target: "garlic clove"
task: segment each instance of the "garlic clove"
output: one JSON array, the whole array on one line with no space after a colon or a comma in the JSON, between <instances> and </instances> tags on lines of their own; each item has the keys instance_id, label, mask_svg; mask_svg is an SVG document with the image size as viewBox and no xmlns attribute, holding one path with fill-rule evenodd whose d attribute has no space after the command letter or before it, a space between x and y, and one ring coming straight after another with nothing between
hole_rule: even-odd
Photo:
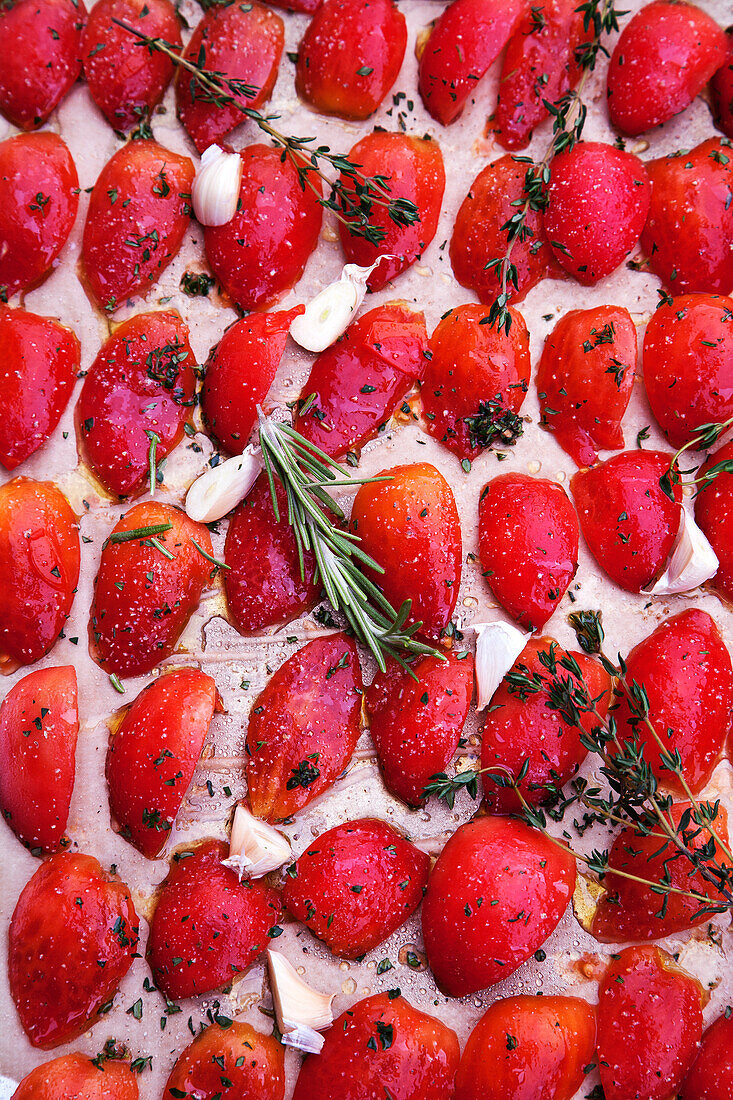
<instances>
[{"instance_id":1,"label":"garlic clove","mask_svg":"<svg viewBox=\"0 0 733 1100\"><path fill-rule=\"evenodd\" d=\"M345 265L338 280L328 285L305 306L305 312L294 319L290 329L290 336L305 350L320 353L336 341L345 331L365 297L368 277L383 259L394 258L387 255L379 257L371 267L363 267L353 264Z\"/></svg>"},{"instance_id":2,"label":"garlic clove","mask_svg":"<svg viewBox=\"0 0 733 1100\"><path fill-rule=\"evenodd\" d=\"M11 1079L5 1076L0 1076L0 1100L11 1100L11 1099L18 1087L18 1083Z\"/></svg>"},{"instance_id":3,"label":"garlic clove","mask_svg":"<svg viewBox=\"0 0 733 1100\"><path fill-rule=\"evenodd\" d=\"M332 1004L335 994L327 995L313 989L302 980L293 966L281 952L269 948L267 954L270 979L277 1022L283 1037L283 1043L308 1053L320 1053L325 1039L318 1032L329 1027L333 1022Z\"/></svg>"},{"instance_id":4,"label":"garlic clove","mask_svg":"<svg viewBox=\"0 0 733 1100\"><path fill-rule=\"evenodd\" d=\"M271 826L252 815L245 805L240 802L236 808L231 832L229 857L221 862L236 873L240 879L244 877L255 879L279 868L292 860L292 850L288 839Z\"/></svg>"},{"instance_id":5,"label":"garlic clove","mask_svg":"<svg viewBox=\"0 0 733 1100\"><path fill-rule=\"evenodd\" d=\"M642 590L646 594L659 596L677 594L691 591L713 577L719 568L719 561L713 548L695 521L692 513L683 507L680 524L664 573L653 585Z\"/></svg>"},{"instance_id":6,"label":"garlic clove","mask_svg":"<svg viewBox=\"0 0 733 1100\"><path fill-rule=\"evenodd\" d=\"M247 495L263 468L261 454L250 445L243 453L206 470L190 487L187 493L185 503L186 514L195 522L208 523L220 519L227 514Z\"/></svg>"},{"instance_id":7,"label":"garlic clove","mask_svg":"<svg viewBox=\"0 0 733 1100\"><path fill-rule=\"evenodd\" d=\"M197 167L192 188L192 201L195 215L200 224L207 226L220 226L229 222L236 212L239 197L243 165L242 160L238 153L228 153L216 144L209 146L203 154Z\"/></svg>"},{"instance_id":8,"label":"garlic clove","mask_svg":"<svg viewBox=\"0 0 733 1100\"><path fill-rule=\"evenodd\" d=\"M478 700L476 710L482 710L487 706L506 674L515 663L531 635L504 621L471 624L477 632L475 674Z\"/></svg>"}]
</instances>

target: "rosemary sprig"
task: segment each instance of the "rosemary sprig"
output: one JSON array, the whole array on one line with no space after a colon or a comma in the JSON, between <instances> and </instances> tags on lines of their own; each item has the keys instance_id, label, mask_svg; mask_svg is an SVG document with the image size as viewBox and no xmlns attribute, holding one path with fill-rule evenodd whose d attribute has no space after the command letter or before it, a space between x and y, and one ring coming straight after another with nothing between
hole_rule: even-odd
<instances>
[{"instance_id":1,"label":"rosemary sprig","mask_svg":"<svg viewBox=\"0 0 733 1100\"><path fill-rule=\"evenodd\" d=\"M385 230L369 221L375 206L385 208L390 219L398 225L409 226L421 220L418 208L408 199L392 196L388 176L365 176L360 166L341 153L333 153L327 145L315 145L316 138L286 135L272 125L280 116L265 115L241 102L255 97L260 89L228 77L222 72L205 68L206 56L204 44L200 49L196 62L190 61L179 52L180 48L160 37L148 36L122 20L113 17L113 22L138 39L140 46L152 54L157 52L165 55L177 66L191 73L190 86L192 97L220 106L231 105L256 124L282 151L282 161L288 159L296 169L302 190L309 188L322 206L332 211L353 236L363 237L376 246L386 237ZM344 176L349 186L341 179L332 180L323 171L324 164ZM313 176L326 184L325 197Z\"/></svg>"},{"instance_id":2,"label":"rosemary sprig","mask_svg":"<svg viewBox=\"0 0 733 1100\"><path fill-rule=\"evenodd\" d=\"M680 484L682 479L678 465L679 458L688 450L707 450L717 442L726 430L733 426L733 416L722 422L710 422L698 425L692 438L675 453L667 469L660 479L660 488L670 500L674 501L674 487ZM693 477L689 483L703 487L722 473L733 473L733 460L717 462L700 478ZM697 471L698 467L694 467L686 473Z\"/></svg>"}]
</instances>

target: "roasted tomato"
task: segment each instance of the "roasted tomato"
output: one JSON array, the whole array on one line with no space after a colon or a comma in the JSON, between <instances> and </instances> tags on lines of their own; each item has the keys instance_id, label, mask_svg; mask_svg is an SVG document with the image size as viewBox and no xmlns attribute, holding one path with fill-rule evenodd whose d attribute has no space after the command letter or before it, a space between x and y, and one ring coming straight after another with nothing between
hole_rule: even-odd
<instances>
[{"instance_id":1,"label":"roasted tomato","mask_svg":"<svg viewBox=\"0 0 733 1100\"><path fill-rule=\"evenodd\" d=\"M723 900L716 887L699 873L692 873L689 859L671 843L661 829L643 834L629 826L615 837L610 853L609 871L602 881L605 891L592 918L591 932L601 942L624 943L634 940L654 940L683 931L695 925L710 921L710 912L700 914L701 902L684 895L690 891L709 898L713 906ZM694 821L692 803L682 802L672 806L671 815L678 829L682 826L682 839L687 846L696 850L710 843L717 859L725 859L713 835ZM725 808L720 805L713 827L723 845L728 845L727 814ZM665 893L663 907L659 895L641 880L665 883L681 893ZM623 877L613 871L636 877Z\"/></svg>"},{"instance_id":2,"label":"roasted tomato","mask_svg":"<svg viewBox=\"0 0 733 1100\"><path fill-rule=\"evenodd\" d=\"M39 282L46 276L67 240L73 226L78 206L78 179L75 164L65 143L55 133L45 132L37 134L22 134L0 142L0 238L4 246L0 253L0 297L3 301L20 291L25 291ZM37 0L23 0L23 5L35 6ZM0 22L7 17L7 13L0 13Z\"/></svg>"},{"instance_id":3,"label":"roasted tomato","mask_svg":"<svg viewBox=\"0 0 733 1100\"><path fill-rule=\"evenodd\" d=\"M520 995L501 999L494 1002L470 1034L456 1075L456 1100L566 1100L570 1100L582 1086L588 1064L592 1062L595 1049L595 1008L580 998L560 996L534 996Z\"/></svg>"},{"instance_id":4,"label":"roasted tomato","mask_svg":"<svg viewBox=\"0 0 733 1100\"><path fill-rule=\"evenodd\" d=\"M680 523L681 486L675 483L671 488L673 502L659 485L670 468L672 455L654 451L628 451L617 455L593 468L579 471L571 479L571 487L584 539L599 566L622 588L636 593L653 582L663 569L673 545Z\"/></svg>"},{"instance_id":5,"label":"roasted tomato","mask_svg":"<svg viewBox=\"0 0 733 1100\"><path fill-rule=\"evenodd\" d=\"M456 604L461 577L461 527L454 497L449 484L435 467L426 462L392 468L379 474L391 480L365 484L360 487L353 502L351 521L352 530L359 536L361 548L375 560L384 572L367 571L395 610L399 610L405 601L410 601L409 623L421 623L420 634L436 639L449 623Z\"/></svg>"},{"instance_id":6,"label":"roasted tomato","mask_svg":"<svg viewBox=\"0 0 733 1100\"><path fill-rule=\"evenodd\" d=\"M430 857L415 847L398 831L383 821L365 818L340 824L319 836L298 858L285 884L282 898L288 910L316 936L324 941L334 954L349 959L357 959L383 942L413 913L422 900L430 866Z\"/></svg>"},{"instance_id":7,"label":"roasted tomato","mask_svg":"<svg viewBox=\"0 0 733 1100\"><path fill-rule=\"evenodd\" d=\"M294 425L300 433L329 455L338 457L368 441L390 417L406 394L424 374L428 344L424 316L401 303L396 302L376 307L353 322L340 340L318 356L301 391L301 407L307 403L306 414L294 414Z\"/></svg>"},{"instance_id":8,"label":"roasted tomato","mask_svg":"<svg viewBox=\"0 0 733 1100\"><path fill-rule=\"evenodd\" d=\"M271 6L279 8L291 13L295 12L309 14L313 14L321 4L322 0L270 0Z\"/></svg>"},{"instance_id":9,"label":"roasted tomato","mask_svg":"<svg viewBox=\"0 0 733 1100\"><path fill-rule=\"evenodd\" d=\"M644 164L634 155L603 143L581 142L554 158L551 180L547 192L547 203L543 215L543 230L558 263L581 284L591 286L617 269L636 244L644 227L650 203L651 186Z\"/></svg>"},{"instance_id":10,"label":"roasted tomato","mask_svg":"<svg viewBox=\"0 0 733 1100\"><path fill-rule=\"evenodd\" d=\"M575 310L563 315L545 341L537 373L536 382L542 414L542 426L553 433L559 444L579 466L589 466L597 462L599 449L618 449L625 446L621 423L632 393L636 373L637 343L636 329L628 311L623 307L602 306L584 310Z\"/></svg>"},{"instance_id":11,"label":"roasted tomato","mask_svg":"<svg viewBox=\"0 0 733 1100\"><path fill-rule=\"evenodd\" d=\"M177 313L166 311L135 315L119 325L101 348L84 381L75 412L76 429L80 455L109 493L122 497L138 492L146 486L149 477L151 446L157 463L175 448L183 437L185 424L190 421L196 386L195 357L189 343L188 328Z\"/></svg>"},{"instance_id":12,"label":"roasted tomato","mask_svg":"<svg viewBox=\"0 0 733 1100\"><path fill-rule=\"evenodd\" d=\"M225 1080L224 1094L231 1089L237 1100L284 1100L285 1092L284 1051L282 1045L272 1036L255 1031L249 1024L234 1020L225 1028L215 1023L204 1029L180 1055L168 1079L164 1096L165 1100L183 1095L202 1100L212 1100L221 1090Z\"/></svg>"},{"instance_id":13,"label":"roasted tomato","mask_svg":"<svg viewBox=\"0 0 733 1100\"><path fill-rule=\"evenodd\" d=\"M212 566L203 553L212 554L210 535L206 527L192 521L174 506L147 500L134 506L120 519L103 546L90 615L90 651L94 660L110 674L138 675L149 671L172 652L179 637L197 606L202 592L212 572Z\"/></svg>"},{"instance_id":14,"label":"roasted tomato","mask_svg":"<svg viewBox=\"0 0 733 1100\"><path fill-rule=\"evenodd\" d=\"M436 234L445 185L445 171L440 146L428 136L420 138L401 133L374 131L363 138L350 150L349 159L360 165L361 175L384 177L390 200L404 199L413 203L418 211L418 220L408 225L391 217L386 206L374 205L368 221L384 234L378 244L371 243L365 237L354 234L348 224L339 223L340 239L347 261L363 266L371 266L380 255L392 257L382 261L367 279L370 291L377 291L420 258ZM342 175L341 182L345 196L358 206L352 178Z\"/></svg>"},{"instance_id":15,"label":"roasted tomato","mask_svg":"<svg viewBox=\"0 0 733 1100\"><path fill-rule=\"evenodd\" d=\"M13 1095L11 1100L58 1100L62 1097L72 1100L138 1100L139 1093L136 1075L126 1061L111 1061L105 1057L102 1065L80 1053L72 1053L60 1057L36 1067L21 1081Z\"/></svg>"},{"instance_id":16,"label":"roasted tomato","mask_svg":"<svg viewBox=\"0 0 733 1100\"><path fill-rule=\"evenodd\" d=\"M529 629L539 629L547 622L566 592L578 566L579 527L576 513L564 489L558 483L520 473L511 473L497 476L484 487L479 500L479 554L484 576L497 600L512 618Z\"/></svg>"},{"instance_id":17,"label":"roasted tomato","mask_svg":"<svg viewBox=\"0 0 733 1100\"><path fill-rule=\"evenodd\" d=\"M214 103L194 78L183 68L179 69L176 79L176 97L178 116L200 153L223 138L245 119L241 107L256 109L269 99L276 80L284 43L284 26L282 18L254 0L246 4L224 4L210 6L193 33L185 52L185 59L249 87L250 95L238 94L233 97L235 102L222 105Z\"/></svg>"},{"instance_id":18,"label":"roasted tomato","mask_svg":"<svg viewBox=\"0 0 733 1100\"><path fill-rule=\"evenodd\" d=\"M509 40L523 13L521 0L453 0L437 19L421 49L419 60L418 87L425 106L431 116L444 125L451 123L460 115L478 83Z\"/></svg>"},{"instance_id":19,"label":"roasted tomato","mask_svg":"<svg viewBox=\"0 0 733 1100\"><path fill-rule=\"evenodd\" d=\"M0 14L0 55L3 61L0 77L0 112L20 129L29 130L41 126L75 83L81 72L81 38L87 12L82 0L17 0L4 6Z\"/></svg>"},{"instance_id":20,"label":"roasted tomato","mask_svg":"<svg viewBox=\"0 0 733 1100\"><path fill-rule=\"evenodd\" d=\"M247 752L246 773L249 801L254 815L271 822L283 820L301 809L331 786L350 760L360 733L361 698L363 693L361 673L355 642L341 632L313 640L294 653L274 674L258 697L250 715L246 743Z\"/></svg>"},{"instance_id":21,"label":"roasted tomato","mask_svg":"<svg viewBox=\"0 0 733 1100\"><path fill-rule=\"evenodd\" d=\"M111 811L121 834L148 858L155 858L163 849L194 773L217 702L217 691L213 678L196 669L180 669L161 676L142 691L112 731L106 763L106 771Z\"/></svg>"},{"instance_id":22,"label":"roasted tomato","mask_svg":"<svg viewBox=\"0 0 733 1100\"><path fill-rule=\"evenodd\" d=\"M504 226L517 211L517 204L523 200L526 167L510 156L504 156L488 164L474 180L457 213L450 245L450 257L455 277L461 285L472 290L484 304L489 305L502 293L501 272L489 262L506 251L507 235ZM543 235L541 214L530 210L525 218L526 239L515 239L511 256L516 275L516 283L508 281L506 292L514 303L518 302L540 281L559 268Z\"/></svg>"},{"instance_id":23,"label":"roasted tomato","mask_svg":"<svg viewBox=\"0 0 733 1100\"><path fill-rule=\"evenodd\" d=\"M174 64L164 53L141 48L137 39L113 21L118 18L145 35L164 39L175 48L181 46L180 26L176 10L170 0L97 0L89 16L82 41L84 75L92 98L114 131L126 131L147 119L161 99L173 76Z\"/></svg>"},{"instance_id":24,"label":"roasted tomato","mask_svg":"<svg viewBox=\"0 0 733 1100\"><path fill-rule=\"evenodd\" d=\"M51 319L18 309L8 309L0 304L0 400L3 410L0 426L0 463L11 471L42 446L50 437L57 425L70 397L80 364L80 345L75 333Z\"/></svg>"},{"instance_id":25,"label":"roasted tomato","mask_svg":"<svg viewBox=\"0 0 733 1100\"><path fill-rule=\"evenodd\" d=\"M0 576L4 577L0 591L0 671L7 673L38 660L52 648L69 615L76 590L80 564L79 524L66 498L53 483L17 478L0 487Z\"/></svg>"},{"instance_id":26,"label":"roasted tomato","mask_svg":"<svg viewBox=\"0 0 733 1100\"><path fill-rule=\"evenodd\" d=\"M574 890L576 875L575 859L542 834L517 819L484 816L460 826L443 849L432 871L422 909L422 926L427 959L440 990L448 996L461 997L493 985L507 978L546 941L561 919Z\"/></svg>"},{"instance_id":27,"label":"roasted tomato","mask_svg":"<svg viewBox=\"0 0 733 1100\"><path fill-rule=\"evenodd\" d=\"M279 895L262 881L239 881L236 874L221 863L229 851L226 843L207 839L187 853L178 853L160 889L150 928L147 955L156 986L170 999L178 1000L222 988L247 969L267 946L270 931L277 925L281 910Z\"/></svg>"},{"instance_id":28,"label":"roasted tomato","mask_svg":"<svg viewBox=\"0 0 733 1100\"><path fill-rule=\"evenodd\" d=\"M651 202L647 221L641 236L641 244L648 257L650 268L674 294L691 291L728 294L733 287L733 216L730 206L733 189L733 152L727 139L711 138L695 148L648 162L647 168L652 184Z\"/></svg>"},{"instance_id":29,"label":"roasted tomato","mask_svg":"<svg viewBox=\"0 0 733 1100\"><path fill-rule=\"evenodd\" d=\"M430 354L421 390L421 398L429 432L462 460L474 458L486 447L514 441L522 429L517 414L523 403L527 391L530 373L529 335L523 317L512 309L509 334L488 324L487 312L481 305L467 304L451 310L443 317L430 338Z\"/></svg>"},{"instance_id":30,"label":"roasted tomato","mask_svg":"<svg viewBox=\"0 0 733 1100\"><path fill-rule=\"evenodd\" d=\"M233 454L241 454L244 450L257 417L257 406L263 402L275 377L285 346L292 320L304 310L300 305L292 310L263 314L253 314L234 323L225 333L209 355L201 396L202 411L210 431L220 445Z\"/></svg>"},{"instance_id":31,"label":"roasted tomato","mask_svg":"<svg viewBox=\"0 0 733 1100\"><path fill-rule=\"evenodd\" d=\"M390 659L386 673L378 672L366 693L366 702L370 719L370 731L388 790L412 806L421 806L425 801L424 788L433 775L444 771L452 759L467 717L473 691L474 662L470 653L445 651L445 660L429 655L418 660L409 671Z\"/></svg>"},{"instance_id":32,"label":"roasted tomato","mask_svg":"<svg viewBox=\"0 0 733 1100\"><path fill-rule=\"evenodd\" d=\"M696 980L677 966L671 955L656 946L644 945L627 948L612 959L599 985L599 1002L597 1010L597 1048L600 1078L607 1100L627 1100L631 1097L642 1097L646 1100L665 1100L676 1093L695 1055L702 1031L702 988Z\"/></svg>"},{"instance_id":33,"label":"roasted tomato","mask_svg":"<svg viewBox=\"0 0 733 1100\"><path fill-rule=\"evenodd\" d=\"M290 621L316 602L322 587L315 580L315 565L313 553L309 549L303 552L304 571L301 575L298 547L293 529L283 520L287 513L287 499L279 480L275 481L280 520L275 518L269 481L263 472L246 498L232 514L227 533L224 552L225 569L223 580L231 619L241 634L248 634Z\"/></svg>"},{"instance_id":34,"label":"roasted tomato","mask_svg":"<svg viewBox=\"0 0 733 1100\"><path fill-rule=\"evenodd\" d=\"M244 310L263 309L275 302L300 279L309 257L317 245L322 219L322 206L310 187L301 187L297 170L288 159L284 161L278 148L255 143L240 150L243 168L237 212L229 222L221 227L204 227L204 240L207 258L216 277L238 305ZM319 182L310 177L312 185L319 191Z\"/></svg>"},{"instance_id":35,"label":"roasted tomato","mask_svg":"<svg viewBox=\"0 0 733 1100\"><path fill-rule=\"evenodd\" d=\"M686 1076L680 1094L681 1100L730 1100L733 1096L733 1017L727 1009L722 1015L717 1018L703 1034L699 1048L692 1066Z\"/></svg>"},{"instance_id":36,"label":"roasted tomato","mask_svg":"<svg viewBox=\"0 0 733 1100\"><path fill-rule=\"evenodd\" d=\"M322 114L339 116L348 119L365 119L377 109L397 78L403 61L407 40L406 20L392 0L324 0L307 28L298 50L296 69L296 89L300 97Z\"/></svg>"},{"instance_id":37,"label":"roasted tomato","mask_svg":"<svg viewBox=\"0 0 733 1100\"><path fill-rule=\"evenodd\" d=\"M727 54L725 62L715 74L711 82L711 97L718 125L728 138L733 139L733 29L729 27L726 31ZM684 1099L689 1100L689 1096Z\"/></svg>"},{"instance_id":38,"label":"roasted tomato","mask_svg":"<svg viewBox=\"0 0 733 1100\"><path fill-rule=\"evenodd\" d=\"M698 7L680 0L655 0L640 9L624 28L615 46L608 69L607 82L608 108L612 124L624 134L637 135L667 120L687 108L726 59L725 35L715 21Z\"/></svg>"},{"instance_id":39,"label":"roasted tomato","mask_svg":"<svg viewBox=\"0 0 733 1100\"><path fill-rule=\"evenodd\" d=\"M516 780L526 762L527 771L519 784L524 799L532 805L542 804L550 795L550 790L562 787L578 770L588 751L582 742L583 732L589 733L597 720L594 715L586 714L582 716L584 730L570 724L560 712L548 705L549 696L546 688L528 693L509 679L505 679L493 696L483 724L481 756L484 795L488 809L500 813L518 813L522 803L513 788L496 784L491 774L506 778L509 773ZM558 664L568 654L550 637L531 638L510 671L516 676L548 678L548 671L540 658L540 654L551 655ZM597 661L583 653L571 651L569 655L579 666L589 696L597 701L598 713L605 715L610 701L611 683L609 676ZM577 678L561 667L558 673L577 686Z\"/></svg>"},{"instance_id":40,"label":"roasted tomato","mask_svg":"<svg viewBox=\"0 0 733 1100\"><path fill-rule=\"evenodd\" d=\"M631 651L626 659L628 685L643 684L649 704L648 717L658 737L636 715L625 692L618 689L619 701L614 711L619 738L623 743L635 741L644 744L644 758L653 767L660 783L678 793L684 793L681 781L661 760L662 752L679 754L685 779L692 793L700 791L708 782L731 727L733 702L733 670L730 656L717 625L706 611L698 609L688 609L668 619Z\"/></svg>"},{"instance_id":41,"label":"roasted tomato","mask_svg":"<svg viewBox=\"0 0 733 1100\"><path fill-rule=\"evenodd\" d=\"M721 598L733 605L733 473L722 470L711 481L702 480L695 499L695 519L711 544L719 560L719 568L709 585ZM697 477L705 479L719 463L733 462L733 440L717 451L700 470Z\"/></svg>"},{"instance_id":42,"label":"roasted tomato","mask_svg":"<svg viewBox=\"0 0 733 1100\"><path fill-rule=\"evenodd\" d=\"M76 1038L99 1021L101 1007L113 998L135 955L138 938L138 920L128 887L111 874L106 873L95 858L79 853L57 853L42 863L20 894L10 923L8 943L8 971L10 990L22 1025L32 1046L48 1050Z\"/></svg>"},{"instance_id":43,"label":"roasted tomato","mask_svg":"<svg viewBox=\"0 0 733 1100\"><path fill-rule=\"evenodd\" d=\"M325 1034L325 1043L320 1055L306 1055L295 1086L292 1100L384 1100L385 1095L404 1100L447 1100L452 1094L454 1077L459 1059L459 1047L455 1032L439 1020L417 1010L399 994L398 989L365 998L344 1011Z\"/></svg>"}]
</instances>

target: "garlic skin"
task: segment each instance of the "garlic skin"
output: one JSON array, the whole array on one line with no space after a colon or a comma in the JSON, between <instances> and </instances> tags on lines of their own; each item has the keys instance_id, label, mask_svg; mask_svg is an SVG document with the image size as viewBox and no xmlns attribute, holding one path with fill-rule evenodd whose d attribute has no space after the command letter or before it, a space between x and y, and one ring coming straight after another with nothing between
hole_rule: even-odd
<instances>
[{"instance_id":1,"label":"garlic skin","mask_svg":"<svg viewBox=\"0 0 733 1100\"><path fill-rule=\"evenodd\" d=\"M488 623L475 623L471 625L477 633L475 669L475 675L478 701L477 710L482 710L487 706L506 674L513 665L524 648L531 635L504 621L496 621Z\"/></svg>"},{"instance_id":2,"label":"garlic skin","mask_svg":"<svg viewBox=\"0 0 733 1100\"><path fill-rule=\"evenodd\" d=\"M231 511L247 495L263 468L263 463L259 450L249 445L242 454L229 459L215 467L210 467L192 483L187 492L185 503L186 514L195 522L208 523L220 519Z\"/></svg>"},{"instance_id":3,"label":"garlic skin","mask_svg":"<svg viewBox=\"0 0 733 1100\"><path fill-rule=\"evenodd\" d=\"M713 577L719 568L719 561L712 546L696 523L691 512L683 507L680 524L664 573L653 585L641 590L645 594L657 596L678 594L691 591Z\"/></svg>"},{"instance_id":4,"label":"garlic skin","mask_svg":"<svg viewBox=\"0 0 733 1100\"><path fill-rule=\"evenodd\" d=\"M237 874L240 880L244 877L255 879L281 867L292 860L292 850L288 839L268 824L253 816L241 801L236 807L231 831L229 857L221 862Z\"/></svg>"},{"instance_id":5,"label":"garlic skin","mask_svg":"<svg viewBox=\"0 0 733 1100\"><path fill-rule=\"evenodd\" d=\"M281 952L268 948L267 955L269 972L276 1017L283 1043L301 1051L314 1054L320 1053L325 1041L319 1031L330 1027L333 1022L332 1004L335 994L327 995L314 990L302 980L293 966Z\"/></svg>"},{"instance_id":6,"label":"garlic skin","mask_svg":"<svg viewBox=\"0 0 733 1100\"><path fill-rule=\"evenodd\" d=\"M369 268L353 264L345 265L338 280L328 285L306 304L304 313L295 318L290 328L290 336L305 350L320 353L336 341L346 330L366 295L368 277L383 259L392 259L388 254L380 257Z\"/></svg>"},{"instance_id":7,"label":"garlic skin","mask_svg":"<svg viewBox=\"0 0 733 1100\"><path fill-rule=\"evenodd\" d=\"M227 153L219 145L210 145L203 154L197 167L192 188L192 201L195 215L200 224L207 226L220 226L229 222L236 212L239 196L243 166L241 157L236 153Z\"/></svg>"}]
</instances>

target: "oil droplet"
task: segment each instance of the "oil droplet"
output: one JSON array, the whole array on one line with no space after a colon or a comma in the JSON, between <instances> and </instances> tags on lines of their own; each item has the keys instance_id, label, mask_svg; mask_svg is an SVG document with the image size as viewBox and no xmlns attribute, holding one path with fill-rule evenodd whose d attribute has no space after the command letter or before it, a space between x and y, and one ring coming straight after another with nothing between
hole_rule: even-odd
<instances>
[{"instance_id":1,"label":"oil droplet","mask_svg":"<svg viewBox=\"0 0 733 1100\"><path fill-rule=\"evenodd\" d=\"M357 986L353 978L349 978L342 983L342 992L345 994L353 994L356 990Z\"/></svg>"},{"instance_id":2,"label":"oil droplet","mask_svg":"<svg viewBox=\"0 0 733 1100\"><path fill-rule=\"evenodd\" d=\"M398 959L401 964L409 967L413 972L420 972L426 970L427 966L426 957L423 952L419 951L415 944L409 943L399 949Z\"/></svg>"},{"instance_id":3,"label":"oil droplet","mask_svg":"<svg viewBox=\"0 0 733 1100\"><path fill-rule=\"evenodd\" d=\"M347 962L343 962L343 961L339 964L339 968L343 971L348 971L350 968L350 964Z\"/></svg>"},{"instance_id":4,"label":"oil droplet","mask_svg":"<svg viewBox=\"0 0 733 1100\"><path fill-rule=\"evenodd\" d=\"M541 463L537 460L533 460L528 463L528 471L532 474L538 473L541 469Z\"/></svg>"}]
</instances>

